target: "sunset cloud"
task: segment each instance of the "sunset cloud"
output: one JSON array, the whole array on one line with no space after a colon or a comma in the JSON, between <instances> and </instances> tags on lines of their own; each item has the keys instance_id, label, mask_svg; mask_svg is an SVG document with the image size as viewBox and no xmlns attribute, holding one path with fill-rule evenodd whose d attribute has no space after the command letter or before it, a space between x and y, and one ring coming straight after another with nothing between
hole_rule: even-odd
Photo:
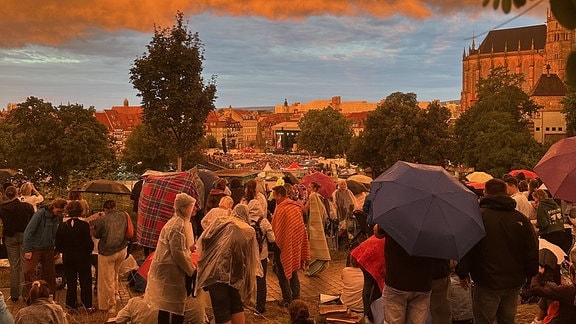
<instances>
[{"instance_id":1,"label":"sunset cloud","mask_svg":"<svg viewBox=\"0 0 576 324\"><path fill-rule=\"evenodd\" d=\"M370 16L376 18L386 18L396 14L418 19L430 18L435 12L447 14L472 8L476 11L481 10L481 0L318 0L314 1L298 0L244 0L240 1L220 0L167 0L163 1L153 0L93 0L89 1L67 0L20 0L2 2L2 19L0 23L0 48L14 48L32 44L53 46L68 42L74 39L89 37L100 31L113 32L124 30L130 30L142 32L151 32L155 24L159 26L169 26L173 24L175 13L179 10L184 12L186 16L205 13L224 16L259 17L271 20L303 20L313 16L329 15L336 16Z\"/></svg>"}]
</instances>

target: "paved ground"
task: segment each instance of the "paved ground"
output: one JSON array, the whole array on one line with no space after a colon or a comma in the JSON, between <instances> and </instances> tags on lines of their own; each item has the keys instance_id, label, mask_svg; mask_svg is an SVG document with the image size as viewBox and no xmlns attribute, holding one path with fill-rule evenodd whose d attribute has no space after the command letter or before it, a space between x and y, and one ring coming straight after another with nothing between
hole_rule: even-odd
<instances>
[{"instance_id":1,"label":"paved ground","mask_svg":"<svg viewBox=\"0 0 576 324\"><path fill-rule=\"evenodd\" d=\"M325 294L338 295L342 285L340 277L341 271L345 265L345 260L337 260L331 262L328 268L323 272L317 276L309 277L300 272L299 276L301 287L301 298L307 301L318 301L318 297L320 293ZM275 305L276 301L281 300L281 291L276 277L269 267L267 280L268 288L267 303L275 306L273 307L268 307L275 318L288 316L287 312L278 309ZM79 310L77 314L71 314L72 323L104 323L106 320L106 312L99 312L88 315ZM132 297L140 295L140 293L136 293L131 290L126 280L122 280L119 291L120 295L119 304L123 307L128 301ZM25 306L23 301L12 302L9 298L9 288L0 288L5 296L8 308L14 316L19 309ZM65 303L66 289L56 291L54 298L56 302L64 307ZM250 310L246 311L251 315L248 322L268 323L275 322L265 318L255 318ZM98 298L94 294L94 304L95 306ZM210 309L208 309L207 313L211 313ZM311 311L317 308L313 307Z\"/></svg>"}]
</instances>

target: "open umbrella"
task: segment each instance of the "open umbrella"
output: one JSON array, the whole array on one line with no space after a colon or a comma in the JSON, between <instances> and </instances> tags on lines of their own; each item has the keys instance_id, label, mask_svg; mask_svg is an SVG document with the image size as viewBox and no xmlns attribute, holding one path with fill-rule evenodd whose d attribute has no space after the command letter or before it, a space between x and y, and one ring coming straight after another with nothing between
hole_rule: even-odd
<instances>
[{"instance_id":1,"label":"open umbrella","mask_svg":"<svg viewBox=\"0 0 576 324\"><path fill-rule=\"evenodd\" d=\"M89 193L110 194L119 194L130 195L131 193L130 189L123 184L115 181L109 180L93 180L85 183L76 191Z\"/></svg>"},{"instance_id":2,"label":"open umbrella","mask_svg":"<svg viewBox=\"0 0 576 324\"><path fill-rule=\"evenodd\" d=\"M576 202L576 137L570 137L561 140L552 145L534 168L534 170L554 197L572 202Z\"/></svg>"},{"instance_id":3,"label":"open umbrella","mask_svg":"<svg viewBox=\"0 0 576 324\"><path fill-rule=\"evenodd\" d=\"M346 181L348 189L355 195L357 195L363 192L367 192L369 191L367 187L368 186L364 184L354 180L347 179Z\"/></svg>"},{"instance_id":4,"label":"open umbrella","mask_svg":"<svg viewBox=\"0 0 576 324\"><path fill-rule=\"evenodd\" d=\"M521 169L517 169L509 172L508 174L514 177L516 177L518 174L523 173L526 179L534 179L538 178L538 175L534 172L529 170Z\"/></svg>"},{"instance_id":5,"label":"open umbrella","mask_svg":"<svg viewBox=\"0 0 576 324\"><path fill-rule=\"evenodd\" d=\"M17 172L15 170L11 169L0 169L0 183L4 183L7 180L15 175L16 175Z\"/></svg>"},{"instance_id":6,"label":"open umbrella","mask_svg":"<svg viewBox=\"0 0 576 324\"><path fill-rule=\"evenodd\" d=\"M493 178L493 176L485 172L477 171L466 175L466 179L472 182L484 183Z\"/></svg>"},{"instance_id":7,"label":"open umbrella","mask_svg":"<svg viewBox=\"0 0 576 324\"><path fill-rule=\"evenodd\" d=\"M441 167L409 163L402 161L398 161L371 183L371 193L373 193L373 219L386 233L403 247L410 255L459 260L481 239L485 236L485 232L476 195L468 189Z\"/></svg>"},{"instance_id":8,"label":"open umbrella","mask_svg":"<svg viewBox=\"0 0 576 324\"><path fill-rule=\"evenodd\" d=\"M293 185L299 184L300 182L296 176L293 173L289 172L284 172L284 176L285 180L288 179L289 179L289 182Z\"/></svg>"},{"instance_id":9,"label":"open umbrella","mask_svg":"<svg viewBox=\"0 0 576 324\"><path fill-rule=\"evenodd\" d=\"M373 179L369 177L370 176L356 174L356 175L349 176L347 179L349 180L353 180L364 184L370 185Z\"/></svg>"},{"instance_id":10,"label":"open umbrella","mask_svg":"<svg viewBox=\"0 0 576 324\"><path fill-rule=\"evenodd\" d=\"M330 198L332 194L336 189L336 185L333 178L323 173L319 172L314 172L303 177L300 183L308 187L311 182L315 182L319 184L320 188L318 192L325 198Z\"/></svg>"}]
</instances>

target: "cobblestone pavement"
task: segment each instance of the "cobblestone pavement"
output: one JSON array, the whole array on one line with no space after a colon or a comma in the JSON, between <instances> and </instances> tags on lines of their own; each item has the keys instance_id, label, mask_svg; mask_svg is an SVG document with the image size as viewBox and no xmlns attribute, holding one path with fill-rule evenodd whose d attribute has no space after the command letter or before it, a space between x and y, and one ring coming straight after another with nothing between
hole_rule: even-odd
<instances>
[{"instance_id":1,"label":"cobblestone pavement","mask_svg":"<svg viewBox=\"0 0 576 324\"><path fill-rule=\"evenodd\" d=\"M345 264L345 260L335 260L329 263L328 268L318 275L311 277L307 276L302 272L298 273L301 287L301 298L308 300L317 300L320 293L325 294L338 295L342 286L340 274ZM89 315L82 309L78 309L75 314L70 314L71 323L104 323L106 320L106 312L100 311ZM274 303L282 299L280 287L276 276L269 266L267 274L267 284L268 288L267 299L267 303ZM118 309L121 309L127 303L130 298L141 294L131 290L126 280L122 280L119 289L119 294ZM0 288L5 296L7 307L14 316L25 304L21 298L16 302L12 302L9 297L10 295L8 287ZM61 305L65 307L66 289L56 290L54 300ZM97 303L97 297L94 293L94 307ZM268 321L254 320L263 323ZM252 312L248 309L247 312Z\"/></svg>"}]
</instances>

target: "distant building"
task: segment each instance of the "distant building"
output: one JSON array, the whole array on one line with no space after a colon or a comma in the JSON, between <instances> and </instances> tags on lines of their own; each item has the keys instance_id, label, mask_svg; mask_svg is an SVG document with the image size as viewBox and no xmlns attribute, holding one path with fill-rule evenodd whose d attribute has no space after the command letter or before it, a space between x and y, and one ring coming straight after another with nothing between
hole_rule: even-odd
<instances>
[{"instance_id":1,"label":"distant building","mask_svg":"<svg viewBox=\"0 0 576 324\"><path fill-rule=\"evenodd\" d=\"M330 107L344 114L356 112L373 111L380 103L376 102L356 101L342 101L340 96L335 96L328 100L316 100L305 103L301 103L297 102L289 105L286 99L283 105L278 105L274 107L274 113L302 113L304 114L310 110L321 110Z\"/></svg>"},{"instance_id":2,"label":"distant building","mask_svg":"<svg viewBox=\"0 0 576 324\"><path fill-rule=\"evenodd\" d=\"M546 73L541 75L530 95L531 99L536 103L543 107L530 117L531 121L530 130L537 141L541 143L553 143L561 139L566 137L566 122L564 114L561 112L563 107L560 101L567 93L567 89L564 83L558 75Z\"/></svg>"},{"instance_id":3,"label":"distant building","mask_svg":"<svg viewBox=\"0 0 576 324\"><path fill-rule=\"evenodd\" d=\"M140 124L142 120L142 106L130 106L127 99L125 98L123 106L114 106L110 109L106 109L101 112L95 112L94 117L101 123L106 126L110 134L114 140L114 145L117 153L120 153L124 149L125 141L136 126Z\"/></svg>"},{"instance_id":4,"label":"distant building","mask_svg":"<svg viewBox=\"0 0 576 324\"><path fill-rule=\"evenodd\" d=\"M474 39L470 48L464 52L462 61L463 67L462 90L460 103L462 112L473 106L478 99L477 90L477 84L480 78L487 78L491 70L496 67L505 67L512 73L522 73L525 78L522 88L530 97L534 101L543 107L536 113L529 117L530 121L529 129L538 142L552 143L566 136L566 124L565 117L561 112L562 108L560 101L566 94L567 90L563 82L566 77L566 61L570 52L576 50L576 31L569 30L560 25L554 16L549 12L547 16L547 21L546 25L540 25L490 31L479 47L476 49Z\"/></svg>"},{"instance_id":5,"label":"distant building","mask_svg":"<svg viewBox=\"0 0 576 324\"><path fill-rule=\"evenodd\" d=\"M490 31L477 49L473 39L471 47L464 51L462 61L463 72L462 81L461 107L464 111L472 106L477 100L477 84L480 78L486 78L493 68L504 66L512 73L522 73L526 79L521 88L527 93L531 93L541 76L549 72L558 76L559 80L565 80L566 73L565 69L567 57L571 51L576 50L576 31L569 30L561 26L552 14L548 12L546 25L539 25Z\"/></svg>"}]
</instances>

